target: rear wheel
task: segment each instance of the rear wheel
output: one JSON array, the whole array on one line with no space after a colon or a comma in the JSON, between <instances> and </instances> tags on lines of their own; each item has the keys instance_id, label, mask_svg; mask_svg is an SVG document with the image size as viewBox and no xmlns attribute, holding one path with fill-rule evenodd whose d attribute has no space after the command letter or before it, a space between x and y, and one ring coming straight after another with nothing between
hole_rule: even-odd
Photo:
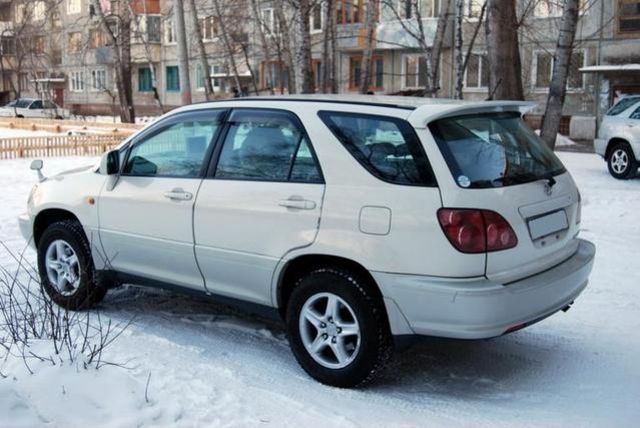
<instances>
[{"instance_id":1,"label":"rear wheel","mask_svg":"<svg viewBox=\"0 0 640 428\"><path fill-rule=\"evenodd\" d=\"M80 224L75 221L67 220L51 224L44 232L38 244L38 267L42 286L51 299L60 306L69 310L78 310L90 308L101 302L105 295L107 290L98 284L89 244Z\"/></svg>"},{"instance_id":2,"label":"rear wheel","mask_svg":"<svg viewBox=\"0 0 640 428\"><path fill-rule=\"evenodd\" d=\"M634 177L637 171L638 165L633 152L628 143L624 142L619 142L612 149L608 159L608 168L611 175L617 179L628 179Z\"/></svg>"},{"instance_id":3,"label":"rear wheel","mask_svg":"<svg viewBox=\"0 0 640 428\"><path fill-rule=\"evenodd\" d=\"M383 367L392 354L392 343L383 303L369 291L366 280L339 268L320 268L304 275L299 279L289 301L287 311L287 329L292 350L301 367L313 378L325 384L340 387L356 387L370 382Z\"/></svg>"}]
</instances>

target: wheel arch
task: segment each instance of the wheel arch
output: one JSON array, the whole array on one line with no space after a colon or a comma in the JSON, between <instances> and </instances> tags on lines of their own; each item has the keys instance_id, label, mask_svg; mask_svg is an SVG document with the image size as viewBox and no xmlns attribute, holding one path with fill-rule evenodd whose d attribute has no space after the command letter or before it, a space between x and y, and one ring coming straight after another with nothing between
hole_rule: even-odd
<instances>
[{"instance_id":1,"label":"wheel arch","mask_svg":"<svg viewBox=\"0 0 640 428\"><path fill-rule=\"evenodd\" d=\"M286 309L288 301L296 284L296 280L299 276L318 268L325 267L337 267L345 269L355 273L366 279L366 285L373 294L383 304L383 296L380 288L370 272L362 265L354 260L338 256L326 254L304 254L287 261L280 271L278 276L276 293L277 305L278 310L283 319L286 317Z\"/></svg>"},{"instance_id":2,"label":"wheel arch","mask_svg":"<svg viewBox=\"0 0 640 428\"><path fill-rule=\"evenodd\" d=\"M615 138L611 138L607 144L607 147L605 153L605 160L607 160L608 161L610 157L614 147L618 144L623 143L629 144L629 143L626 139L618 137L613 137Z\"/></svg>"},{"instance_id":3,"label":"wheel arch","mask_svg":"<svg viewBox=\"0 0 640 428\"><path fill-rule=\"evenodd\" d=\"M33 224L33 237L36 248L42 235L48 226L56 222L67 220L75 221L81 223L75 214L68 210L59 208L49 208L43 210L36 215Z\"/></svg>"}]
</instances>

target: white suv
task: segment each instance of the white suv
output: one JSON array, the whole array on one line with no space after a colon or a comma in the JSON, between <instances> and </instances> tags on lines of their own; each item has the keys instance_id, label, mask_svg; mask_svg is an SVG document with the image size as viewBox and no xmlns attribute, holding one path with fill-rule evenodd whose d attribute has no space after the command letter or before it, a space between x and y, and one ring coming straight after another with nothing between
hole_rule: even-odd
<instances>
[{"instance_id":1,"label":"white suv","mask_svg":"<svg viewBox=\"0 0 640 428\"><path fill-rule=\"evenodd\" d=\"M193 105L170 112L103 157L100 166L73 170L38 183L28 200L28 213L20 217L22 233L36 245L42 285L56 303L73 311L98 304L110 287L123 282L188 290L285 319L291 346L300 365L317 381L343 387L358 386L372 379L390 357L396 338L412 334L468 339L492 338L523 328L569 306L586 286L596 247L579 238L580 197L574 181L558 159L520 119L526 104L509 102L460 103L435 100L381 97L289 98L245 99Z\"/></svg>"}]
</instances>

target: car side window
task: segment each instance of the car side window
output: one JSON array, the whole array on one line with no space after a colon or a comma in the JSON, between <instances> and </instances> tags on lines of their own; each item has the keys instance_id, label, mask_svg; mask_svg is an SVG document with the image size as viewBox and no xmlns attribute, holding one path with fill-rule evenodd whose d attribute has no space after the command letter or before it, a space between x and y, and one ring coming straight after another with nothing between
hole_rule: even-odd
<instances>
[{"instance_id":1,"label":"car side window","mask_svg":"<svg viewBox=\"0 0 640 428\"><path fill-rule=\"evenodd\" d=\"M134 144L128 156L127 162L123 170L123 175L138 176L155 176L193 178L200 176L208 148L213 141L221 125L222 112L209 111L195 115L187 115L181 120L171 120L171 123Z\"/></svg>"},{"instance_id":2,"label":"car side window","mask_svg":"<svg viewBox=\"0 0 640 428\"><path fill-rule=\"evenodd\" d=\"M324 111L319 113L321 119L352 156L367 170L373 175L387 182L395 184L428 186L432 187L436 186L436 180L421 143L410 124L404 120L392 117L354 113Z\"/></svg>"},{"instance_id":3,"label":"car side window","mask_svg":"<svg viewBox=\"0 0 640 428\"><path fill-rule=\"evenodd\" d=\"M640 107L639 107L630 115L630 119L633 119L640 120Z\"/></svg>"},{"instance_id":4,"label":"car side window","mask_svg":"<svg viewBox=\"0 0 640 428\"><path fill-rule=\"evenodd\" d=\"M55 109L56 107L56 106L53 102L46 100L44 102L44 108L47 109Z\"/></svg>"},{"instance_id":5,"label":"car side window","mask_svg":"<svg viewBox=\"0 0 640 428\"><path fill-rule=\"evenodd\" d=\"M36 100L30 105L29 109L42 109L43 107L42 101L38 100Z\"/></svg>"},{"instance_id":6,"label":"car side window","mask_svg":"<svg viewBox=\"0 0 640 428\"><path fill-rule=\"evenodd\" d=\"M247 180L273 181L322 182L321 174L307 138L292 115L286 112L270 110L247 109L234 111L229 119L229 126L215 171L215 178Z\"/></svg>"}]
</instances>

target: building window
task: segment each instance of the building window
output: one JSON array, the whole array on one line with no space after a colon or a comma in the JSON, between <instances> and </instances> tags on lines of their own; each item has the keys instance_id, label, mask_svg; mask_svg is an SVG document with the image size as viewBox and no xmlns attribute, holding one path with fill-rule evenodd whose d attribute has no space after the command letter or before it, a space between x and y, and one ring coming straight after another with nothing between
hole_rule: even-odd
<instances>
[{"instance_id":1,"label":"building window","mask_svg":"<svg viewBox=\"0 0 640 428\"><path fill-rule=\"evenodd\" d=\"M136 17L136 28L134 32L134 37L137 42L158 43L162 42L161 31L161 17L156 15L140 15Z\"/></svg>"},{"instance_id":2,"label":"building window","mask_svg":"<svg viewBox=\"0 0 640 428\"><path fill-rule=\"evenodd\" d=\"M403 63L403 88L422 88L426 86L427 79L426 72L426 60L423 56L417 55L405 55Z\"/></svg>"},{"instance_id":3,"label":"building window","mask_svg":"<svg viewBox=\"0 0 640 428\"><path fill-rule=\"evenodd\" d=\"M103 91L107 89L106 82L106 70L102 69L91 70L91 87L92 91Z\"/></svg>"},{"instance_id":4,"label":"building window","mask_svg":"<svg viewBox=\"0 0 640 428\"><path fill-rule=\"evenodd\" d=\"M208 17L204 18L200 21L203 40L207 41L211 41L216 39L218 34L218 29L216 19L213 15Z\"/></svg>"},{"instance_id":5,"label":"building window","mask_svg":"<svg viewBox=\"0 0 640 428\"><path fill-rule=\"evenodd\" d=\"M46 42L46 37L44 36L34 36L32 40L32 49L33 53L37 55L41 55L45 54Z\"/></svg>"},{"instance_id":6,"label":"building window","mask_svg":"<svg viewBox=\"0 0 640 428\"><path fill-rule=\"evenodd\" d=\"M176 30L175 25L174 17L170 16L165 22L165 42L168 44L173 44L177 42Z\"/></svg>"},{"instance_id":7,"label":"building window","mask_svg":"<svg viewBox=\"0 0 640 428\"><path fill-rule=\"evenodd\" d=\"M622 34L632 33L636 33L640 32L640 0L618 0L618 12L617 16L618 26L618 32Z\"/></svg>"},{"instance_id":8,"label":"building window","mask_svg":"<svg viewBox=\"0 0 640 428\"><path fill-rule=\"evenodd\" d=\"M44 1L36 1L33 7L33 17L34 21L41 21L45 19L46 15L46 5Z\"/></svg>"},{"instance_id":9,"label":"building window","mask_svg":"<svg viewBox=\"0 0 640 428\"><path fill-rule=\"evenodd\" d=\"M82 0L67 0L67 13L68 15L81 13L82 5Z\"/></svg>"},{"instance_id":10,"label":"building window","mask_svg":"<svg viewBox=\"0 0 640 428\"><path fill-rule=\"evenodd\" d=\"M317 32L322 31L324 24L324 19L322 3L317 3L311 11L310 16L310 32Z\"/></svg>"},{"instance_id":11,"label":"building window","mask_svg":"<svg viewBox=\"0 0 640 428\"><path fill-rule=\"evenodd\" d=\"M469 18L475 19L479 18L482 10L483 5L485 2L485 0L464 0L464 15Z\"/></svg>"},{"instance_id":12,"label":"building window","mask_svg":"<svg viewBox=\"0 0 640 428\"><path fill-rule=\"evenodd\" d=\"M75 54L80 52L82 48L82 32L73 32L68 34L68 39L67 50L69 54Z\"/></svg>"},{"instance_id":13,"label":"building window","mask_svg":"<svg viewBox=\"0 0 640 428\"><path fill-rule=\"evenodd\" d=\"M166 90L172 92L180 91L180 85L179 70L177 66L166 66Z\"/></svg>"},{"instance_id":14,"label":"building window","mask_svg":"<svg viewBox=\"0 0 640 428\"><path fill-rule=\"evenodd\" d=\"M99 48L106 46L106 40L105 33L100 29L92 29L89 33L89 44L90 48L94 49Z\"/></svg>"},{"instance_id":15,"label":"building window","mask_svg":"<svg viewBox=\"0 0 640 428\"><path fill-rule=\"evenodd\" d=\"M312 69L314 84L316 89L320 88L322 85L323 77L322 62L319 60L312 60Z\"/></svg>"},{"instance_id":16,"label":"building window","mask_svg":"<svg viewBox=\"0 0 640 428\"><path fill-rule=\"evenodd\" d=\"M426 18L437 17L440 5L440 0L398 0L396 5L395 14L401 19L412 19L418 17L418 13L421 18Z\"/></svg>"},{"instance_id":17,"label":"building window","mask_svg":"<svg viewBox=\"0 0 640 428\"><path fill-rule=\"evenodd\" d=\"M272 34L276 32L275 17L274 8L263 8L261 11L261 16L262 24L265 30L268 34Z\"/></svg>"},{"instance_id":18,"label":"building window","mask_svg":"<svg viewBox=\"0 0 640 428\"><path fill-rule=\"evenodd\" d=\"M262 78L261 85L264 88L271 88L275 89L280 88L288 88L289 82L289 71L284 63L276 61L272 61L268 62L262 62L261 67L262 72L261 74Z\"/></svg>"},{"instance_id":19,"label":"building window","mask_svg":"<svg viewBox=\"0 0 640 428\"><path fill-rule=\"evenodd\" d=\"M15 55L15 39L12 37L2 37L1 40L1 54L4 55Z\"/></svg>"},{"instance_id":20,"label":"building window","mask_svg":"<svg viewBox=\"0 0 640 428\"><path fill-rule=\"evenodd\" d=\"M533 75L534 79L534 87L538 89L548 89L552 78L554 61L553 54L541 51L535 52L534 57ZM578 70L585 65L585 55L583 50L574 50L572 54L567 81L567 89L582 89L584 83L583 74Z\"/></svg>"},{"instance_id":21,"label":"building window","mask_svg":"<svg viewBox=\"0 0 640 428\"><path fill-rule=\"evenodd\" d=\"M149 67L143 67L138 69L138 92L149 92L153 91L153 82L151 70Z\"/></svg>"},{"instance_id":22,"label":"building window","mask_svg":"<svg viewBox=\"0 0 640 428\"><path fill-rule=\"evenodd\" d=\"M382 90L384 85L384 62L382 57L374 56L372 59L373 64L372 69L372 73L373 73L369 90ZM355 90L359 89L362 79L362 56L352 56L350 59L350 69L349 90Z\"/></svg>"},{"instance_id":23,"label":"building window","mask_svg":"<svg viewBox=\"0 0 640 428\"><path fill-rule=\"evenodd\" d=\"M337 24L349 24L358 23L362 22L363 15L362 6L364 0L337 0L336 6L337 10Z\"/></svg>"},{"instance_id":24,"label":"building window","mask_svg":"<svg viewBox=\"0 0 640 428\"><path fill-rule=\"evenodd\" d=\"M58 29L62 28L62 19L61 21L60 13L56 10L55 9L52 13L51 18L52 27Z\"/></svg>"},{"instance_id":25,"label":"building window","mask_svg":"<svg viewBox=\"0 0 640 428\"><path fill-rule=\"evenodd\" d=\"M84 78L84 71L72 71L70 81L70 92L84 92L85 87Z\"/></svg>"},{"instance_id":26,"label":"building window","mask_svg":"<svg viewBox=\"0 0 640 428\"><path fill-rule=\"evenodd\" d=\"M489 69L487 55L485 54L470 54L465 72L464 87L467 88L487 88L489 85Z\"/></svg>"},{"instance_id":27,"label":"building window","mask_svg":"<svg viewBox=\"0 0 640 428\"><path fill-rule=\"evenodd\" d=\"M18 83L19 89L20 92L24 92L29 90L29 78L28 73L19 73Z\"/></svg>"}]
</instances>

